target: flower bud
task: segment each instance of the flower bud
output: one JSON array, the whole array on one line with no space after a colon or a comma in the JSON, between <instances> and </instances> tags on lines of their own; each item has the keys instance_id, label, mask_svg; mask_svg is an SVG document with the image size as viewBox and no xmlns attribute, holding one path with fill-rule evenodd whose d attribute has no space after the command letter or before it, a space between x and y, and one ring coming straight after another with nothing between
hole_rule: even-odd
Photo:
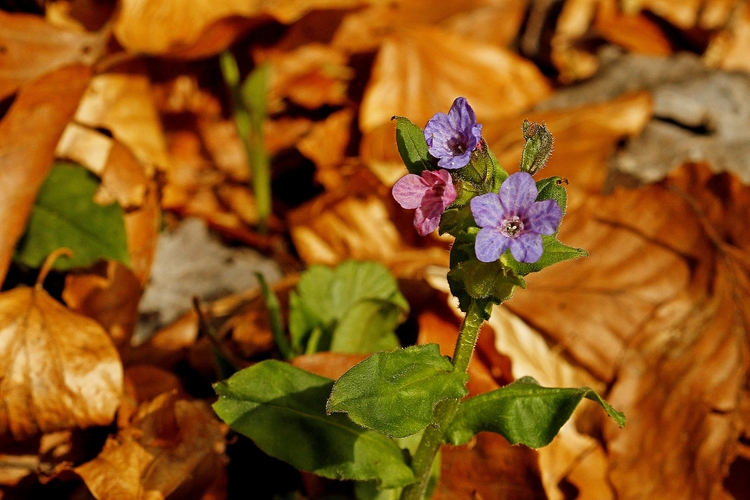
<instances>
[{"instance_id":1,"label":"flower bud","mask_svg":"<svg viewBox=\"0 0 750 500\"><path fill-rule=\"evenodd\" d=\"M526 140L521 159L520 171L533 175L544 167L552 151L554 139L552 135L547 129L544 123L540 125L535 122L531 122L524 120L522 127L523 136Z\"/></svg>"}]
</instances>

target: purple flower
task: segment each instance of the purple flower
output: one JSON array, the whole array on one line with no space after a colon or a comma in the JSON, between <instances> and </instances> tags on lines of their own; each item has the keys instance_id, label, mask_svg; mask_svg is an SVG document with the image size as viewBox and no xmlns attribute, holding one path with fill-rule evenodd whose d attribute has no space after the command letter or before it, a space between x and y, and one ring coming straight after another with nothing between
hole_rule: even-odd
<instances>
[{"instance_id":1,"label":"purple flower","mask_svg":"<svg viewBox=\"0 0 750 500\"><path fill-rule=\"evenodd\" d=\"M498 259L509 247L514 258L520 262L533 263L538 261L543 252L542 234L549 235L554 233L559 225L562 217L562 210L555 200L535 201L538 194L536 185L531 175L523 171L509 176L501 185L499 194L489 193L473 198L470 203L472 213L476 222L481 229L476 237L475 250L477 258L483 262L492 262Z\"/></svg>"},{"instance_id":2,"label":"purple flower","mask_svg":"<svg viewBox=\"0 0 750 500\"><path fill-rule=\"evenodd\" d=\"M450 175L446 170L430 171L425 169L420 175L408 174L397 181L393 187L392 192L394 199L405 209L416 209L414 224L419 234L424 236L432 232L438 227L442 213L456 198L456 190Z\"/></svg>"},{"instance_id":3,"label":"purple flower","mask_svg":"<svg viewBox=\"0 0 750 500\"><path fill-rule=\"evenodd\" d=\"M481 138L481 125L477 124L475 113L464 97L458 97L454 101L448 114L436 113L427 123L424 130L424 135L428 146L428 150L431 155L439 159L438 166L448 169L456 169L464 167L469 163L471 154L477 146Z\"/></svg>"}]
</instances>

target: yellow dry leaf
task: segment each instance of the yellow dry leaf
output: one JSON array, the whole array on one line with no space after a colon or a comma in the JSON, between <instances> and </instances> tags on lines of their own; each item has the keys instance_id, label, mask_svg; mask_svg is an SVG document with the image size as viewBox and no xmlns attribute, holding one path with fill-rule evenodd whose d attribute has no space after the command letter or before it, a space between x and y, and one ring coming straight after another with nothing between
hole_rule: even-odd
<instances>
[{"instance_id":1,"label":"yellow dry leaf","mask_svg":"<svg viewBox=\"0 0 750 500\"><path fill-rule=\"evenodd\" d=\"M85 427L110 424L121 401L123 386L123 370L119 355L106 331L92 319L70 311L38 285L32 288L23 287L0 293L0 398L4 403L0 410L0 435L9 435L18 440L40 433L75 427Z\"/></svg>"}]
</instances>

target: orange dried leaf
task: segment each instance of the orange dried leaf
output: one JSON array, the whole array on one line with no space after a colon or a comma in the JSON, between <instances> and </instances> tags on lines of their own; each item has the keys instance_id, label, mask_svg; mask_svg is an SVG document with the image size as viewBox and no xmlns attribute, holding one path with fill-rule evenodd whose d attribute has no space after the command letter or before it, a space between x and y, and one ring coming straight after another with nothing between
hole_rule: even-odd
<instances>
[{"instance_id":1,"label":"orange dried leaf","mask_svg":"<svg viewBox=\"0 0 750 500\"><path fill-rule=\"evenodd\" d=\"M693 165L684 167L661 183L638 190L619 190L609 197L590 197L585 204L567 214L560 239L589 250L591 258L559 265L554 272L528 276L528 290L516 295L506 306L544 331L572 357L601 380L613 384L607 401L628 415L628 425L622 430L607 422L602 431L610 459L608 475L618 498L706 498L719 491L734 456L742 426L741 405L750 397L745 382L750 372L747 347L750 336L750 307L744 298L750 295L750 225L750 189L728 174L714 175L704 166ZM655 470L654 463L673 465Z\"/></svg>"},{"instance_id":2,"label":"orange dried leaf","mask_svg":"<svg viewBox=\"0 0 750 500\"><path fill-rule=\"evenodd\" d=\"M0 100L15 92L24 83L65 66L79 64L90 66L104 51L109 35L106 30L96 33L90 33L60 29L48 23L38 16L0 11L0 47L2 47L2 65L0 65Z\"/></svg>"},{"instance_id":3,"label":"orange dried leaf","mask_svg":"<svg viewBox=\"0 0 750 500\"><path fill-rule=\"evenodd\" d=\"M141 405L131 426L120 431L116 438L109 438L98 457L74 469L82 478L94 496L100 500L128 498L136 500L157 499L164 498L179 488L185 488L197 495L208 487L224 468L224 438L222 429L207 404L201 401L189 401L176 399L171 393L165 393Z\"/></svg>"},{"instance_id":4,"label":"orange dried leaf","mask_svg":"<svg viewBox=\"0 0 750 500\"><path fill-rule=\"evenodd\" d=\"M482 43L432 27L416 26L411 29L397 32L384 41L376 58L360 112L360 128L366 134L389 122L394 115L405 116L421 127L436 111L446 113L457 96L465 96L475 111L480 122L511 116L534 105L551 93L550 85L535 65L512 52L492 45Z\"/></svg>"},{"instance_id":5,"label":"orange dried leaf","mask_svg":"<svg viewBox=\"0 0 750 500\"><path fill-rule=\"evenodd\" d=\"M89 68L79 65L66 67L45 75L23 87L0 124L0 170L2 174L2 183L0 187L0 281L4 280L17 239L22 235L38 191L52 166L54 149L66 125L73 115L91 76Z\"/></svg>"},{"instance_id":6,"label":"orange dried leaf","mask_svg":"<svg viewBox=\"0 0 750 500\"><path fill-rule=\"evenodd\" d=\"M0 375L0 400L5 401L0 411L0 436L9 434L17 440L39 433L70 428L110 424L120 403L123 389L123 371L118 353L105 330L95 321L67 309L51 297L40 287L22 287L0 294Z\"/></svg>"}]
</instances>

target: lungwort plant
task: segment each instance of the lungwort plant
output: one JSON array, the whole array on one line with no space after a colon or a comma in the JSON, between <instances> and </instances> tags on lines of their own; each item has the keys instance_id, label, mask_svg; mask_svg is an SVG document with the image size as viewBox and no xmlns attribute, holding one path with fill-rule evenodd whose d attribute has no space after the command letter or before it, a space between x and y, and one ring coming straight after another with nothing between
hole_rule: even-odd
<instances>
[{"instance_id":1,"label":"lungwort plant","mask_svg":"<svg viewBox=\"0 0 750 500\"><path fill-rule=\"evenodd\" d=\"M393 186L393 196L402 207L415 210L414 226L422 236L436 230L454 236L448 278L451 291L465 314L452 359L441 355L436 343L376 352L335 381L306 372L281 361L267 360L239 372L214 387L219 397L213 409L235 430L251 438L263 451L300 469L330 478L367 481L370 486L356 489L360 498L399 498L415 500L425 498L440 447L443 443L464 444L480 431L498 432L513 444L520 443L535 448L549 444L583 398L595 401L622 427L626 419L590 388L545 388L526 376L500 389L466 399L467 371L482 323L489 318L494 306L510 299L517 287L526 288L524 276L563 261L588 255L584 250L563 245L556 237L568 202L564 178L533 179L551 153L553 138L545 126L525 121L522 130L526 140L519 171L509 176L485 144L474 112L464 97L457 98L447 114L437 113L422 130L404 117L395 117L398 150L409 172ZM292 302L297 352L301 352L301 338L333 347L339 341L331 335L343 328L351 344L356 325L346 324L346 313L337 321L327 312L331 303L339 301L375 312L381 307L396 313L405 308L389 283L369 294L361 279L358 285L335 285L334 273L315 272L328 276L322 289L307 283ZM381 336L381 344L393 338L386 334Z\"/></svg>"}]
</instances>

